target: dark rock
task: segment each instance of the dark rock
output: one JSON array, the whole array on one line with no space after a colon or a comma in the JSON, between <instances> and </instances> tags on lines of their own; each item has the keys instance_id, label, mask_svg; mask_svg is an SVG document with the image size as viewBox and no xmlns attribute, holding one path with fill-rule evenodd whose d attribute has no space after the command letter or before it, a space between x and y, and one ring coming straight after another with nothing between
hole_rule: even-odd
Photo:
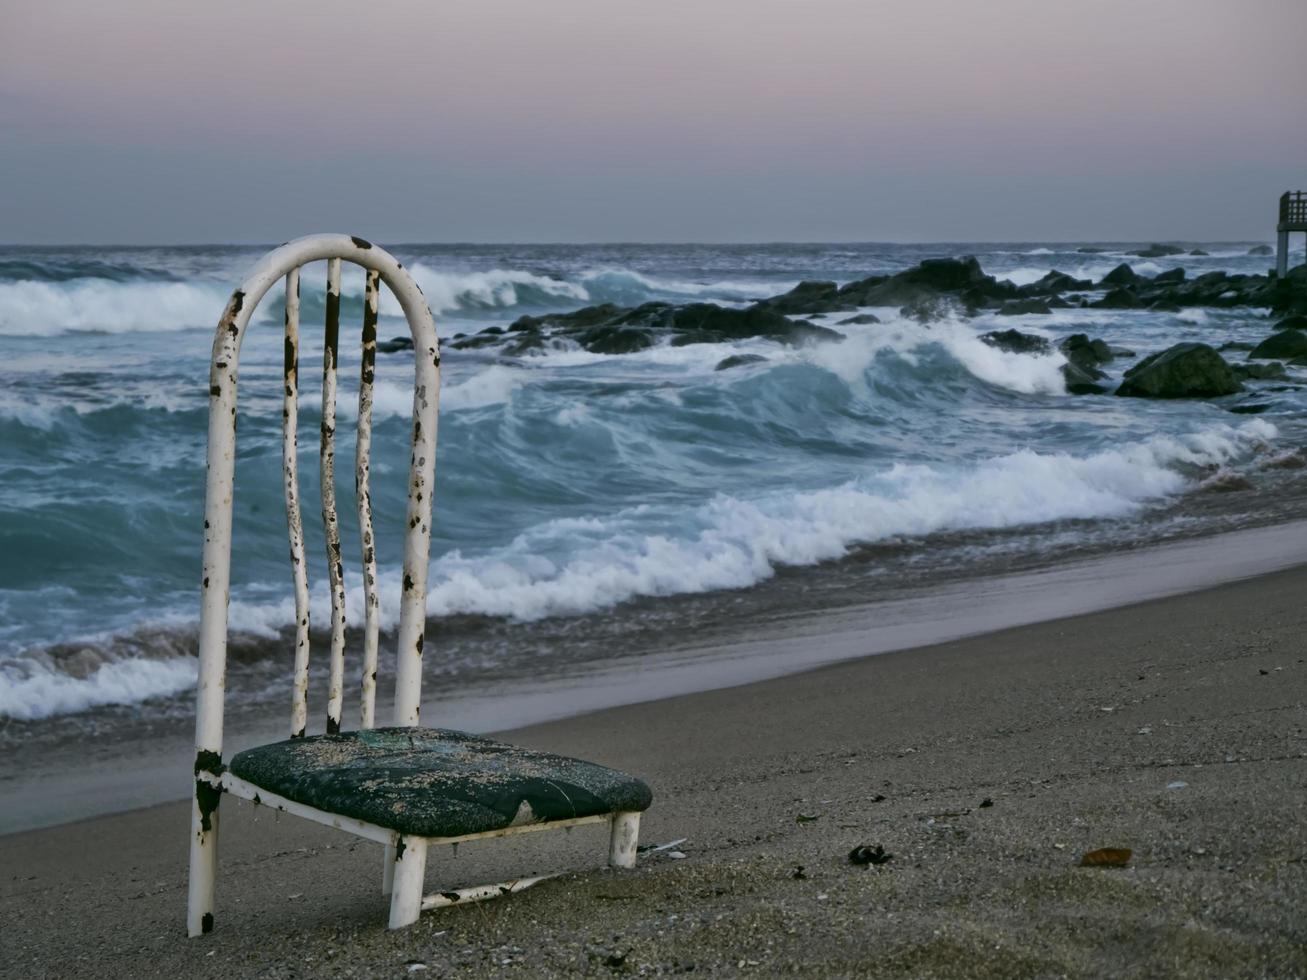
<instances>
[{"instance_id":1,"label":"dark rock","mask_svg":"<svg viewBox=\"0 0 1307 980\"><path fill-rule=\"evenodd\" d=\"M647 349L655 345L656 339L652 330L633 327L603 325L591 328L576 338L585 349L595 353L613 355L625 354Z\"/></svg>"},{"instance_id":2,"label":"dark rock","mask_svg":"<svg viewBox=\"0 0 1307 980\"><path fill-rule=\"evenodd\" d=\"M1239 380L1288 380L1288 376L1283 364L1278 361L1272 361L1266 364L1234 364L1230 366Z\"/></svg>"},{"instance_id":3,"label":"dark rock","mask_svg":"<svg viewBox=\"0 0 1307 980\"><path fill-rule=\"evenodd\" d=\"M1266 302L1275 314L1307 315L1307 264L1291 269L1284 277L1279 277L1266 290L1267 298Z\"/></svg>"},{"instance_id":4,"label":"dark rock","mask_svg":"<svg viewBox=\"0 0 1307 980\"><path fill-rule=\"evenodd\" d=\"M1132 358L1136 356L1136 352L1130 349L1121 347L1111 346L1109 348L1110 352L1114 358Z\"/></svg>"},{"instance_id":5,"label":"dark rock","mask_svg":"<svg viewBox=\"0 0 1307 980\"><path fill-rule=\"evenodd\" d=\"M1139 282L1140 278L1127 263L1121 263L1102 278L1100 286L1116 287L1121 286L1130 286Z\"/></svg>"},{"instance_id":6,"label":"dark rock","mask_svg":"<svg viewBox=\"0 0 1307 980\"><path fill-rule=\"evenodd\" d=\"M1066 291L1083 290L1092 288L1093 284L1091 280L1083 279L1078 279L1057 270L1052 270L1038 280L1021 288L1022 292L1031 295L1044 295Z\"/></svg>"},{"instance_id":7,"label":"dark rock","mask_svg":"<svg viewBox=\"0 0 1307 980\"><path fill-rule=\"evenodd\" d=\"M1277 331L1289 329L1307 330L1307 315L1295 315L1283 319L1275 325Z\"/></svg>"},{"instance_id":8,"label":"dark rock","mask_svg":"<svg viewBox=\"0 0 1307 980\"><path fill-rule=\"evenodd\" d=\"M1155 243L1146 248L1126 253L1145 258L1156 258L1178 255L1184 253L1184 249L1176 246Z\"/></svg>"},{"instance_id":9,"label":"dark rock","mask_svg":"<svg viewBox=\"0 0 1307 980\"><path fill-rule=\"evenodd\" d=\"M1071 361L1060 366L1060 371L1062 375L1068 392L1075 395L1100 394L1104 393L1108 390L1102 385L1097 383L1099 379L1106 376L1101 372L1096 370L1085 370Z\"/></svg>"},{"instance_id":10,"label":"dark rock","mask_svg":"<svg viewBox=\"0 0 1307 980\"><path fill-rule=\"evenodd\" d=\"M503 349L503 354L510 357L519 357L545 348L545 338L539 332L524 332L511 338Z\"/></svg>"},{"instance_id":11,"label":"dark rock","mask_svg":"<svg viewBox=\"0 0 1307 980\"><path fill-rule=\"evenodd\" d=\"M1034 335L1023 333L1014 329L1000 331L992 331L980 336L980 340L988 345L1008 352L1028 354L1046 354L1051 352L1051 344L1047 339Z\"/></svg>"},{"instance_id":12,"label":"dark rock","mask_svg":"<svg viewBox=\"0 0 1307 980\"><path fill-rule=\"evenodd\" d=\"M1228 410L1232 413L1254 415L1263 413L1270 408L1270 404L1246 404L1230 407Z\"/></svg>"},{"instance_id":13,"label":"dark rock","mask_svg":"<svg viewBox=\"0 0 1307 980\"><path fill-rule=\"evenodd\" d=\"M993 277L985 276L975 256L966 256L959 258L924 259L915 269L909 269L895 277L907 282L918 283L940 291L957 291L989 281L993 281Z\"/></svg>"},{"instance_id":14,"label":"dark rock","mask_svg":"<svg viewBox=\"0 0 1307 980\"><path fill-rule=\"evenodd\" d=\"M1096 377L1105 377L1098 369L1098 365L1111 361L1115 356L1109 346L1100 339L1090 339L1086 334L1081 333L1068 336L1058 347L1071 364L1083 371Z\"/></svg>"},{"instance_id":15,"label":"dark rock","mask_svg":"<svg viewBox=\"0 0 1307 980\"><path fill-rule=\"evenodd\" d=\"M1011 300L1004 303L998 311L998 315L1006 316L1036 314L1051 314L1051 309L1045 301L1035 298Z\"/></svg>"},{"instance_id":16,"label":"dark rock","mask_svg":"<svg viewBox=\"0 0 1307 980\"><path fill-rule=\"evenodd\" d=\"M1111 290L1103 297L1090 305L1096 308L1117 309L1127 309L1140 307L1140 297L1131 289L1122 287Z\"/></svg>"},{"instance_id":17,"label":"dark rock","mask_svg":"<svg viewBox=\"0 0 1307 980\"><path fill-rule=\"evenodd\" d=\"M805 280L786 293L760 301L754 306L784 314L832 312L852 308L847 300L839 300L838 295L838 285L832 281L821 281Z\"/></svg>"},{"instance_id":18,"label":"dark rock","mask_svg":"<svg viewBox=\"0 0 1307 980\"><path fill-rule=\"evenodd\" d=\"M549 314L537 317L523 315L510 325L509 331L523 331L566 328L581 328L605 323L624 312L624 309L613 304L602 304L597 306L587 307L569 313Z\"/></svg>"},{"instance_id":19,"label":"dark rock","mask_svg":"<svg viewBox=\"0 0 1307 980\"><path fill-rule=\"evenodd\" d=\"M1259 343L1248 355L1249 359L1288 359L1307 355L1307 334L1295 329L1289 329L1277 333Z\"/></svg>"},{"instance_id":20,"label":"dark rock","mask_svg":"<svg viewBox=\"0 0 1307 980\"><path fill-rule=\"evenodd\" d=\"M1155 312L1167 312L1172 313L1181 312L1182 307L1175 303L1165 300L1159 300L1149 305L1148 310Z\"/></svg>"},{"instance_id":21,"label":"dark rock","mask_svg":"<svg viewBox=\"0 0 1307 980\"><path fill-rule=\"evenodd\" d=\"M1156 284L1167 283L1174 283L1183 282L1186 277L1186 272L1181 266L1173 269L1162 272L1153 277L1152 282Z\"/></svg>"},{"instance_id":22,"label":"dark rock","mask_svg":"<svg viewBox=\"0 0 1307 980\"><path fill-rule=\"evenodd\" d=\"M1237 351L1251 351L1255 345L1249 342L1229 341L1217 348L1218 352Z\"/></svg>"},{"instance_id":23,"label":"dark rock","mask_svg":"<svg viewBox=\"0 0 1307 980\"><path fill-rule=\"evenodd\" d=\"M1243 390L1243 386L1220 354L1207 345L1193 342L1178 344L1161 352L1150 355L1128 370L1116 394L1128 397L1177 398L1212 397L1230 394Z\"/></svg>"},{"instance_id":24,"label":"dark rock","mask_svg":"<svg viewBox=\"0 0 1307 980\"><path fill-rule=\"evenodd\" d=\"M475 335L465 337L451 342L450 346L458 350L477 349L498 344L504 339L498 335L479 333Z\"/></svg>"},{"instance_id":25,"label":"dark rock","mask_svg":"<svg viewBox=\"0 0 1307 980\"><path fill-rule=\"evenodd\" d=\"M1250 256L1269 256L1275 253L1271 246L1263 244L1252 247L1247 254Z\"/></svg>"},{"instance_id":26,"label":"dark rock","mask_svg":"<svg viewBox=\"0 0 1307 980\"><path fill-rule=\"evenodd\" d=\"M378 353L394 353L413 349L414 345L412 338L408 336L398 336L386 341L377 342L376 349Z\"/></svg>"},{"instance_id":27,"label":"dark rock","mask_svg":"<svg viewBox=\"0 0 1307 980\"><path fill-rule=\"evenodd\" d=\"M1188 252L1189 256L1202 257L1207 257L1210 253L1200 248L1196 248Z\"/></svg>"},{"instance_id":28,"label":"dark rock","mask_svg":"<svg viewBox=\"0 0 1307 980\"><path fill-rule=\"evenodd\" d=\"M677 306L663 302L649 302L633 308L624 308L609 304L585 308L570 313L520 317L510 328L510 333L541 338L523 346L527 349L539 348L547 336L567 339L595 353L622 354L649 348L658 342L660 336L669 336L672 344L678 346L762 337L789 344L811 341L844 339L842 334L820 325L793 320L759 304L743 309L721 307L711 303L694 303ZM501 339L492 335L480 334L460 345L478 346Z\"/></svg>"},{"instance_id":29,"label":"dark rock","mask_svg":"<svg viewBox=\"0 0 1307 980\"><path fill-rule=\"evenodd\" d=\"M877 324L881 322L879 318L872 314L860 314L838 321L837 325L866 325Z\"/></svg>"},{"instance_id":30,"label":"dark rock","mask_svg":"<svg viewBox=\"0 0 1307 980\"><path fill-rule=\"evenodd\" d=\"M714 369L716 371L721 371L751 364L766 362L768 359L762 355L750 354L741 354L727 357L718 362Z\"/></svg>"},{"instance_id":31,"label":"dark rock","mask_svg":"<svg viewBox=\"0 0 1307 980\"><path fill-rule=\"evenodd\" d=\"M1100 247L1081 247L1076 249L1077 253L1084 254L1102 254L1110 250Z\"/></svg>"},{"instance_id":32,"label":"dark rock","mask_svg":"<svg viewBox=\"0 0 1307 980\"><path fill-rule=\"evenodd\" d=\"M855 847L848 853L848 859L850 863L861 866L876 865L883 865L893 860L893 855L885 851L884 847L879 844L874 846L863 844Z\"/></svg>"}]
</instances>

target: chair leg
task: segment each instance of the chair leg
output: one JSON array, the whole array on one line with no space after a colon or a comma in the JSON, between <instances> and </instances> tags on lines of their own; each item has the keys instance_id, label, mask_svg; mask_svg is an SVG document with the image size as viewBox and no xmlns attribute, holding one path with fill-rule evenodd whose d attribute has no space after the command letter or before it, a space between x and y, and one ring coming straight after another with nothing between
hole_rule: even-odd
<instances>
[{"instance_id":1,"label":"chair leg","mask_svg":"<svg viewBox=\"0 0 1307 980\"><path fill-rule=\"evenodd\" d=\"M214 904L217 864L218 820L217 800L221 797L215 792L212 798L212 808L206 813L202 811L198 793L193 797L188 888L187 932L189 937L196 937L211 932L214 922Z\"/></svg>"},{"instance_id":2,"label":"chair leg","mask_svg":"<svg viewBox=\"0 0 1307 980\"><path fill-rule=\"evenodd\" d=\"M397 929L413 924L419 918L421 907L428 841L424 838L404 835L400 838L395 865L389 917L389 929Z\"/></svg>"},{"instance_id":3,"label":"chair leg","mask_svg":"<svg viewBox=\"0 0 1307 980\"><path fill-rule=\"evenodd\" d=\"M382 896L392 895L396 858L396 847L392 844L384 845Z\"/></svg>"},{"instance_id":4,"label":"chair leg","mask_svg":"<svg viewBox=\"0 0 1307 980\"><path fill-rule=\"evenodd\" d=\"M632 869L636 866L640 816L640 812L619 812L613 814L611 828L609 855L609 865L615 868Z\"/></svg>"}]
</instances>

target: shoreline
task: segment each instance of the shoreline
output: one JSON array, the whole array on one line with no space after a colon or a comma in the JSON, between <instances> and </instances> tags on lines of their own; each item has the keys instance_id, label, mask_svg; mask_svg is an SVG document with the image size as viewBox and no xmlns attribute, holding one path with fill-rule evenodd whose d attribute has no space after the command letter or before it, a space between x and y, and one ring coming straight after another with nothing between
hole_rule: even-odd
<instances>
[{"instance_id":1,"label":"shoreline","mask_svg":"<svg viewBox=\"0 0 1307 980\"><path fill-rule=\"evenodd\" d=\"M233 800L225 803L217 930L201 941L183 939L187 804L175 803L0 838L0 916L7 922L5 964L16 975L406 975L414 963L427 975L610 975L616 970L721 974L1010 977L1058 975L1293 976L1307 973L1307 667L1301 642L1307 567L1300 566L1199 591L831 665L768 681L613 708L520 729L513 740L625 768L648 779L656 794L641 837L653 845L687 836L685 861L648 856L633 875L591 869L487 905L430 913L403 933L385 932L377 847ZM431 888L535 871L598 868L606 836L578 832L439 852L427 875ZM1129 846L1135 854L1124 870L1079 869L1078 854L1102 846ZM844 855L860 843L882 844L895 858L881 869L852 868Z\"/></svg>"},{"instance_id":2,"label":"shoreline","mask_svg":"<svg viewBox=\"0 0 1307 980\"><path fill-rule=\"evenodd\" d=\"M684 644L651 654L568 665L549 676L491 681L447 695L428 677L424 702L430 724L482 733L505 728L494 721L512 717L514 729L583 716L607 709L737 687L894 652L904 652L1035 623L1047 622L1210 588L1302 564L1307 553L1306 520L1190 539L1061 563L1043 568L939 585L851 607L800 615L789 611L747 625L745 634L700 645ZM0 780L10 801L0 814L0 837L181 799L175 787L186 786L193 746L187 734L159 738L97 742L94 738L57 746L16 747L0 765ZM224 754L284 737L280 718L241 719L232 713Z\"/></svg>"}]
</instances>

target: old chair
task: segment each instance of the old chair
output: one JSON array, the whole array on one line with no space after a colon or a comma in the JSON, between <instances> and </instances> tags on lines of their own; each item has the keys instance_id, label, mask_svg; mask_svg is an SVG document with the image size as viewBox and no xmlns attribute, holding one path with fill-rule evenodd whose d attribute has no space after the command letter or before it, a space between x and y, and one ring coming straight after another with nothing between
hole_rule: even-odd
<instances>
[{"instance_id":1,"label":"old chair","mask_svg":"<svg viewBox=\"0 0 1307 980\"><path fill-rule=\"evenodd\" d=\"M316 235L293 241L265 255L231 298L216 331L211 366L196 731L187 928L192 937L212 930L220 801L224 792L384 844L383 893L390 893L389 927L398 928L415 922L421 910L513 893L542 879L531 878L422 896L428 846L599 822L611 824L608 864L616 868L635 867L640 813L650 805L651 791L638 779L591 763L527 750L460 732L418 727L439 391L439 351L432 315L415 282L390 254L367 241L345 235ZM222 756L234 472L238 357L251 316L269 289L285 278L283 469L296 614L289 740L241 751L225 765ZM407 319L414 344L415 383L400 619L397 633L394 728L374 728L379 629L377 569L369 488L373 383L380 281L395 295ZM300 267L324 259L327 266L321 445L322 504L332 613L325 735L306 735L309 676L309 592L298 492L296 434L298 386ZM360 730L341 732L345 641L345 589L334 485L334 433L342 260L366 269L355 462L365 604L362 650Z\"/></svg>"}]
</instances>

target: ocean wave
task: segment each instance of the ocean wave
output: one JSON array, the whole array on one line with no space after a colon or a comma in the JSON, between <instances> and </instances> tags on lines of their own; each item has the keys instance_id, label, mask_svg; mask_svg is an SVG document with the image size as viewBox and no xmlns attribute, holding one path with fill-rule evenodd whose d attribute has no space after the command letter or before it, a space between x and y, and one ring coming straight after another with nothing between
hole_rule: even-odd
<instances>
[{"instance_id":1,"label":"ocean wave","mask_svg":"<svg viewBox=\"0 0 1307 980\"><path fill-rule=\"evenodd\" d=\"M475 613L520 622L593 613L635 598L746 588L774 576L779 568L839 560L859 545L964 530L996 530L1062 520L1117 519L1200 486L1215 467L1227 467L1266 447L1278 434L1274 425L1256 418L1238 426L1216 425L1179 436L1158 436L1085 455L1024 450L968 464L897 464L827 489L758 495L720 494L696 506L675 510L646 503L601 516L559 518L529 528L504 545L480 554L446 553L433 561L426 609L433 618ZM167 639L107 640L89 660L81 646L74 657L23 656L0 663L0 717L29 720L178 694L194 685L195 660L185 653L194 636L194 625L179 619L168 624ZM233 597L228 618L233 632L275 638L294 621L293 598L286 594L275 600ZM380 611L383 628L393 629L399 620L400 569L388 568L380 573ZM361 576L346 569L347 621L360 623L364 614ZM323 581L310 592L311 616L316 623L329 622L330 600ZM143 645L156 655L140 656Z\"/></svg>"},{"instance_id":2,"label":"ocean wave","mask_svg":"<svg viewBox=\"0 0 1307 980\"><path fill-rule=\"evenodd\" d=\"M72 714L107 705L132 705L154 698L177 694L194 686L196 679L196 662L193 657L166 659L130 658L106 662L86 675L65 672L38 659L13 660L0 665L0 718L31 721L63 714Z\"/></svg>"},{"instance_id":3,"label":"ocean wave","mask_svg":"<svg viewBox=\"0 0 1307 980\"><path fill-rule=\"evenodd\" d=\"M166 331L214 327L235 284L209 281L169 281L150 278L129 279L117 272L113 275L0 281L0 335L53 336L76 331L113 333ZM648 300L709 297L728 302L764 296L790 288L794 283L764 284L732 281L700 282L656 277L617 267L591 269L563 279L517 269L498 268L482 271L449 271L418 262L408 268L434 313L471 312L502 309L547 310L602 303L637 305ZM322 300L314 273L306 276L302 304L305 317L319 315ZM343 297L355 303L362 297L362 276L346 275ZM278 287L274 287L257 314L260 320L272 319L280 305ZM383 290L382 314L399 317L403 311L388 291Z\"/></svg>"},{"instance_id":4,"label":"ocean wave","mask_svg":"<svg viewBox=\"0 0 1307 980\"><path fill-rule=\"evenodd\" d=\"M158 282L154 281L123 282L94 278L53 282L31 281L0 282L0 336L53 336L80 331L110 333L171 331L199 327L214 329L230 294L230 287L215 283Z\"/></svg>"},{"instance_id":5,"label":"ocean wave","mask_svg":"<svg viewBox=\"0 0 1307 980\"><path fill-rule=\"evenodd\" d=\"M451 553L435 562L427 607L431 616L477 613L524 621L590 612L633 598L748 587L772 576L780 566L809 565L842 557L858 544L965 529L996 529L1061 520L1123 517L1196 485L1180 467L1206 467L1232 461L1276 436L1276 427L1256 419L1239 427L1217 426L1182 437L1160 437L1082 457L1022 451L966 466L895 465L886 472L830 489L751 500L723 494L667 527L689 527L689 534L646 531L648 508L636 508L578 530L574 522L550 522L520 536L506 548L480 558Z\"/></svg>"},{"instance_id":6,"label":"ocean wave","mask_svg":"<svg viewBox=\"0 0 1307 980\"><path fill-rule=\"evenodd\" d=\"M584 303L591 299L584 286L564 280L547 277L521 270L495 269L482 272L477 271L455 272L438 270L419 262L409 267L409 272L418 284L434 313L458 310L468 311L523 306L532 307ZM399 304L386 292L382 310L389 315L402 315Z\"/></svg>"}]
</instances>

